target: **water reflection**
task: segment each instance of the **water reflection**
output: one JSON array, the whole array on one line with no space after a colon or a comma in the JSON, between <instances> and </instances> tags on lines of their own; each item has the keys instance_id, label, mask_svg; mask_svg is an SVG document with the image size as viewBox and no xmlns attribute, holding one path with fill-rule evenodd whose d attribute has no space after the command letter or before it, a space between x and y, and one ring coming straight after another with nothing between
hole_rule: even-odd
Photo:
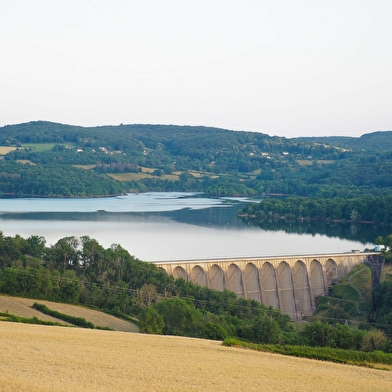
<instances>
[{"instance_id":1,"label":"water reflection","mask_svg":"<svg viewBox=\"0 0 392 392\"><path fill-rule=\"evenodd\" d=\"M328 237L332 237L360 242L362 244L374 243L375 238L380 235L384 237L391 233L391 228L383 225L371 224L359 224L328 222L315 221L307 222L306 221L300 222L299 221L289 222L282 220L274 221L272 220L257 224L257 226L264 230L273 231L281 231L286 233L309 234L313 236L317 234L324 235ZM242 219L244 224L253 225L252 220Z\"/></svg>"},{"instance_id":2,"label":"water reflection","mask_svg":"<svg viewBox=\"0 0 392 392\"><path fill-rule=\"evenodd\" d=\"M150 193L136 196L130 195L119 198L85 199L24 199L0 200L0 229L7 235L21 234L24 238L33 235L43 235L47 240L48 244L52 244L62 237L87 235L98 240L105 247L118 243L138 258L148 261L211 258L250 257L318 253L344 252L371 246L375 237L385 232L371 226L364 227L360 226L354 227L320 223L287 225L282 222L271 222L262 227L252 226L236 217L236 212L248 201L241 199L208 199L196 194L178 193Z\"/></svg>"}]
</instances>

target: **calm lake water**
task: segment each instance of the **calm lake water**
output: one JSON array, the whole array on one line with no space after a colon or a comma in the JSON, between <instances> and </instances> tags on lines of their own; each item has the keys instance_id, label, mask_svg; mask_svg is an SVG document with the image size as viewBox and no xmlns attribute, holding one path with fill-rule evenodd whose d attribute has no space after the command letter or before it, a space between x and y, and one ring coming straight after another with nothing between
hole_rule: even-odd
<instances>
[{"instance_id":1,"label":"calm lake water","mask_svg":"<svg viewBox=\"0 0 392 392\"><path fill-rule=\"evenodd\" d=\"M308 234L288 233L282 230L271 231L257 227L248 226L236 217L237 210L250 200L242 198L230 198L210 199L194 193L159 193L153 192L136 195L132 194L118 197L86 199L0 199L0 229L6 237L18 234L26 238L32 235L44 236L49 244L53 244L62 237L87 235L98 240L105 248L114 243L119 244L135 256L145 261L178 260L209 258L251 257L319 253L349 252L353 249L363 249L374 245L363 241L343 239L319 234Z\"/></svg>"}]
</instances>

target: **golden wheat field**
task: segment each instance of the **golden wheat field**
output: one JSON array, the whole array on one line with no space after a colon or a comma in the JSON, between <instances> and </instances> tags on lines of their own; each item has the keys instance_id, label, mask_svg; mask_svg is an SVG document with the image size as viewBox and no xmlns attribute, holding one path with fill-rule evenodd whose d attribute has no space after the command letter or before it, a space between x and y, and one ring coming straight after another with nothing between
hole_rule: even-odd
<instances>
[{"instance_id":1,"label":"golden wheat field","mask_svg":"<svg viewBox=\"0 0 392 392\"><path fill-rule=\"evenodd\" d=\"M168 336L157 336L123 332L93 330L0 322L0 388L1 392L16 391L179 391L328 391L392 391L392 372L363 368L257 352L238 348L223 347L220 342Z\"/></svg>"}]
</instances>

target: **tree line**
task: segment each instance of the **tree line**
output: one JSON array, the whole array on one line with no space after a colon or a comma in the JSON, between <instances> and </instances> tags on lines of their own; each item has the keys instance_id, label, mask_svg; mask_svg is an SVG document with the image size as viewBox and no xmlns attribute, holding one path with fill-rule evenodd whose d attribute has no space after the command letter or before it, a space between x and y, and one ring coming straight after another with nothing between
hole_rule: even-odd
<instances>
[{"instance_id":1,"label":"tree line","mask_svg":"<svg viewBox=\"0 0 392 392\"><path fill-rule=\"evenodd\" d=\"M272 340L276 340L279 334L286 330L291 330L288 316L283 315L277 310L265 306L256 302L237 298L236 294L228 291L220 292L181 280L175 280L153 264L143 262L133 257L119 245L113 245L109 248L105 249L94 239L87 236L62 238L51 246L47 246L44 237L32 236L26 239L19 236L11 237L0 235L0 293L10 295L92 306L126 318L130 315L137 316L140 320L141 330L147 332L174 334L189 336L222 339L226 336L251 337L251 330L256 324L256 320L263 320L275 330Z\"/></svg>"},{"instance_id":2,"label":"tree line","mask_svg":"<svg viewBox=\"0 0 392 392\"><path fill-rule=\"evenodd\" d=\"M240 298L234 293L227 290L220 292L172 277L152 264L143 262L132 256L118 244L105 249L94 239L87 236L62 238L53 245L47 246L44 237L32 236L26 239L18 235L11 237L0 234L0 293L10 295L87 305L127 319L131 316L138 318L140 331L148 333L179 335L222 340L229 336L257 343L306 345L356 349L368 351L376 350L392 351L392 340L384 333L364 325L360 330L339 324L311 323L298 330L291 323L289 317L278 310L251 300ZM392 282L381 286L379 294L380 307L386 332L392 336L392 316L389 300L392 296Z\"/></svg>"},{"instance_id":3,"label":"tree line","mask_svg":"<svg viewBox=\"0 0 392 392\"><path fill-rule=\"evenodd\" d=\"M330 198L301 198L297 197L277 198L266 198L257 204L252 203L247 206L239 213L253 219L256 223L268 220L273 220L284 219L293 221L296 220L336 220L352 222L372 222L388 224L392 224L392 195L377 196L367 195L362 197L350 198L344 198L340 197Z\"/></svg>"},{"instance_id":4,"label":"tree line","mask_svg":"<svg viewBox=\"0 0 392 392\"><path fill-rule=\"evenodd\" d=\"M5 162L0 162L0 197L89 197L121 194L127 191L126 185L107 177L94 172L88 172L69 165L61 165L56 163L45 165L33 165L7 161Z\"/></svg>"}]
</instances>

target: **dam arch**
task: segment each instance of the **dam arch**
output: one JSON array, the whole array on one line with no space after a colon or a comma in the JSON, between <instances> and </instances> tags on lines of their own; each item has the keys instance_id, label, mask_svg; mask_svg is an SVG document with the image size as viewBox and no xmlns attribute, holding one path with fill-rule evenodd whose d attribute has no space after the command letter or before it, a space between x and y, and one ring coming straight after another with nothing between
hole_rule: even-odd
<instances>
[{"instance_id":1,"label":"dam arch","mask_svg":"<svg viewBox=\"0 0 392 392\"><path fill-rule=\"evenodd\" d=\"M312 296L313 298L317 298L319 296L328 294L327 293L325 287L326 287L324 277L322 266L320 262L318 260L314 259L311 263L310 268L310 284L312 291Z\"/></svg>"},{"instance_id":2,"label":"dam arch","mask_svg":"<svg viewBox=\"0 0 392 392\"><path fill-rule=\"evenodd\" d=\"M289 315L292 320L297 320L297 312L295 300L294 295L294 289L293 285L292 272L289 264L285 261L281 261L278 266L277 271L277 282L279 298L280 308L282 312Z\"/></svg>"},{"instance_id":3,"label":"dam arch","mask_svg":"<svg viewBox=\"0 0 392 392\"><path fill-rule=\"evenodd\" d=\"M181 278L185 280L186 281L188 281L188 275L184 268L180 266L178 266L174 268L172 275L173 275L175 279Z\"/></svg>"},{"instance_id":4,"label":"dam arch","mask_svg":"<svg viewBox=\"0 0 392 392\"><path fill-rule=\"evenodd\" d=\"M230 264L227 270L226 275L226 289L227 289L234 292L240 297L244 297L243 285L242 278L242 274L240 268L235 264Z\"/></svg>"},{"instance_id":5,"label":"dam arch","mask_svg":"<svg viewBox=\"0 0 392 392\"><path fill-rule=\"evenodd\" d=\"M306 266L302 260L298 260L292 269L293 279L294 294L294 298L296 305L296 309L298 313L297 318L301 320L303 316L308 316L312 315L315 308L312 302L308 274Z\"/></svg>"},{"instance_id":6,"label":"dam arch","mask_svg":"<svg viewBox=\"0 0 392 392\"><path fill-rule=\"evenodd\" d=\"M271 306L275 308L279 308L279 303L277 287L276 272L274 268L270 262L266 262L262 265L260 277L261 295L262 300L263 298L263 303L267 306Z\"/></svg>"},{"instance_id":7,"label":"dam arch","mask_svg":"<svg viewBox=\"0 0 392 392\"><path fill-rule=\"evenodd\" d=\"M243 273L244 279L244 285L245 297L248 299L252 299L256 301L261 303L261 296L259 280L259 275L258 270L253 263L248 263L245 268Z\"/></svg>"},{"instance_id":8,"label":"dam arch","mask_svg":"<svg viewBox=\"0 0 392 392\"><path fill-rule=\"evenodd\" d=\"M210 288L214 289L218 291L223 291L225 288L225 280L224 273L221 267L216 264L212 265L208 272L208 276L210 285Z\"/></svg>"},{"instance_id":9,"label":"dam arch","mask_svg":"<svg viewBox=\"0 0 392 392\"><path fill-rule=\"evenodd\" d=\"M353 252L346 253L326 254L292 256L258 257L171 261L163 262L153 262L156 266L164 270L175 278L182 278L187 281L191 281L197 284L221 291L226 289L235 292L239 297L253 299L261 302L267 306L271 306L280 310L294 321L300 320L303 316L315 312L316 298L321 295L328 295L328 287L333 284L356 265L364 263L372 264L373 257L381 260L377 265L382 263L383 257L380 252L369 252L365 253Z\"/></svg>"},{"instance_id":10,"label":"dam arch","mask_svg":"<svg viewBox=\"0 0 392 392\"><path fill-rule=\"evenodd\" d=\"M192 268L190 276L190 281L194 283L204 287L208 286L207 279L207 275L204 269L198 265L197 265Z\"/></svg>"},{"instance_id":11,"label":"dam arch","mask_svg":"<svg viewBox=\"0 0 392 392\"><path fill-rule=\"evenodd\" d=\"M337 281L339 277L338 272L338 268L336 263L333 259L329 259L326 261L325 268L325 272L326 280L328 285L335 284Z\"/></svg>"}]
</instances>

